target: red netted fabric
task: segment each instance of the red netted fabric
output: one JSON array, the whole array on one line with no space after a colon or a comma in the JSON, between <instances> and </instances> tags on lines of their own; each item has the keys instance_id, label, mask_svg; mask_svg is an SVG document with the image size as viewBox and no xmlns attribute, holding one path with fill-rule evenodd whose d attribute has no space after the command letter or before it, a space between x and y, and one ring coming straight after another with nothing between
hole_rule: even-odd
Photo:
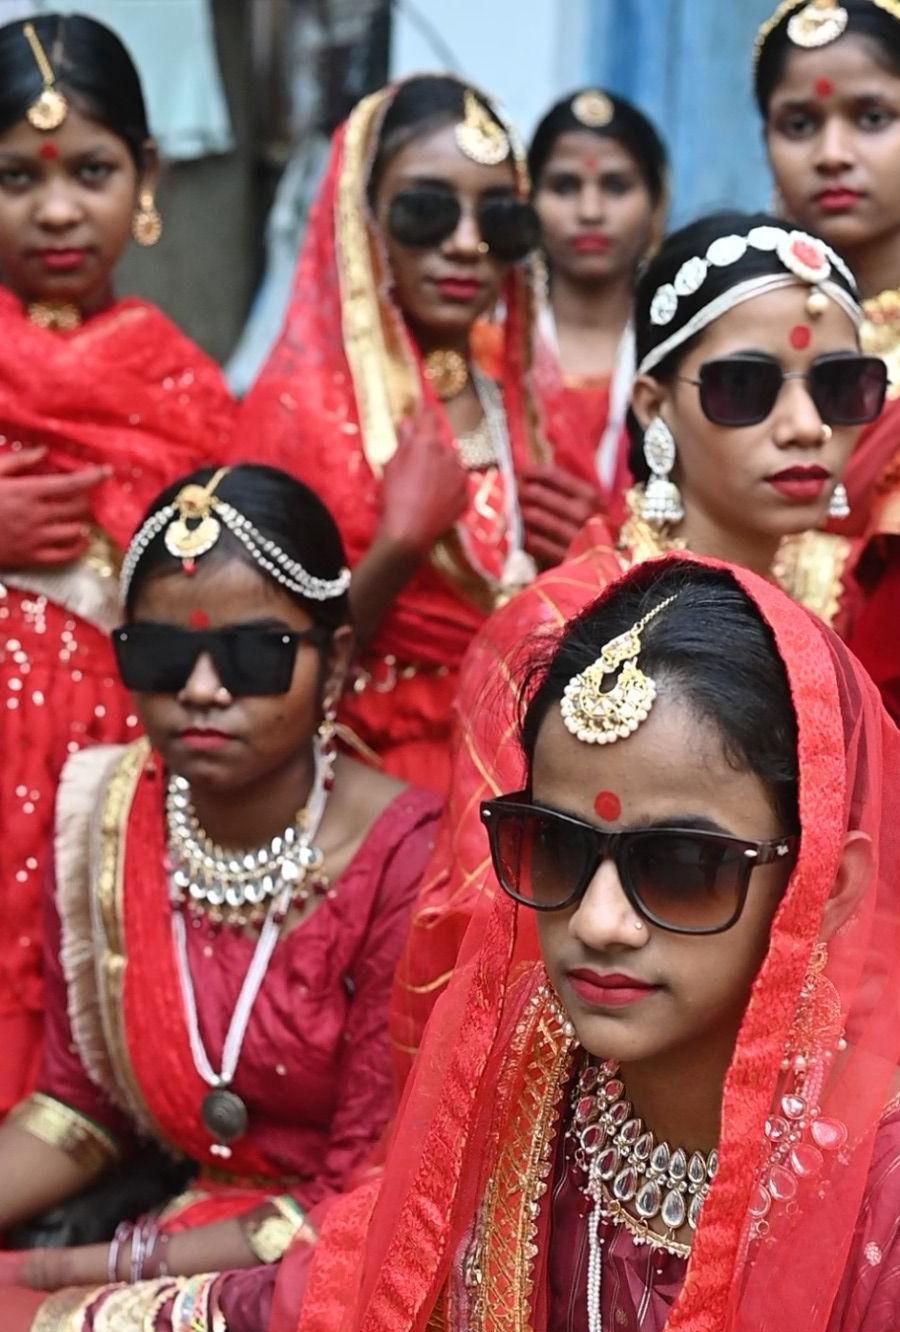
<instances>
[{"instance_id":1,"label":"red netted fabric","mask_svg":"<svg viewBox=\"0 0 900 1332\"><path fill-rule=\"evenodd\" d=\"M103 562L113 564L128 542L145 508L162 488L196 467L225 456L235 408L218 366L156 308L135 298L119 301L69 334L48 330L29 321L18 298L0 286L0 455L38 444L47 448L40 470L66 473L96 464L110 466L113 474L94 490L94 514ZM51 835L54 793L63 764L72 752L89 744L123 742L138 733L133 704L119 682L107 633L80 613L78 601L56 599L80 581L78 565L33 578L27 569L0 575L0 823L0 907L5 925L0 952L0 1035L5 1053L0 1081L0 1114L32 1089L39 1061L42 1005L39 897Z\"/></svg>"},{"instance_id":2,"label":"red netted fabric","mask_svg":"<svg viewBox=\"0 0 900 1332\"><path fill-rule=\"evenodd\" d=\"M381 123L397 87L393 86L362 101L336 135L329 166L310 218L284 331L243 406L235 444L235 457L245 457L252 438L254 459L278 465L308 483L329 507L339 525L351 566L356 566L372 544L381 514L381 470L395 450L398 428L427 429L438 449L458 447L446 413L424 375L420 354L393 299L384 246L367 203L368 179ZM470 503L454 535L440 542L399 595L362 661L356 689L347 693L340 716L395 775L432 787L445 788L448 778L449 718L461 656L494 604L494 592L482 574L497 579L509 549L503 480L496 468L469 473ZM515 467L550 458L550 450L531 388L531 269L521 264L510 271L502 293L504 324L493 369L501 389ZM527 192L523 161L516 159L520 192ZM577 448L569 431L569 454Z\"/></svg>"},{"instance_id":3,"label":"red netted fabric","mask_svg":"<svg viewBox=\"0 0 900 1332\"><path fill-rule=\"evenodd\" d=\"M798 720L801 844L797 863L773 924L769 949L755 981L725 1084L719 1172L703 1211L682 1288L665 1324L667 1332L826 1332L888 1332L890 1303L900 1297L896 1178L900 1157L890 1112L900 1056L900 986L895 965L900 941L900 830L896 817L900 737L867 676L829 629L765 581L745 571L731 570L771 627L787 671ZM545 1129L535 1088L553 1081L561 1050L560 1024L538 963L517 938L517 913L508 900L483 894L457 970L432 1019L394 1131L378 1198L352 1197L334 1209L319 1243L298 1324L301 1332L419 1332L446 1326L550 1332L540 1280L524 1305L512 1301L546 1265L539 1232L535 1254L528 1249L532 1214L519 1207L530 1142ZM820 1099L823 1113L847 1125L847 1146L829 1156L816 1182L798 1193L796 1207L772 1208L767 1237L750 1242L750 1209L767 1156L765 1123L781 1090L781 1064L849 828L866 834L868 853L858 875L856 907L828 942L827 974L839 994L848 1049L836 1060ZM472 1239L505 1251L508 1261L495 1267L482 1300L460 1290ZM519 1165L512 1189L489 1191L511 1160ZM634 580L652 576L652 563L625 575ZM491 1224L473 1237L474 1221Z\"/></svg>"}]
</instances>

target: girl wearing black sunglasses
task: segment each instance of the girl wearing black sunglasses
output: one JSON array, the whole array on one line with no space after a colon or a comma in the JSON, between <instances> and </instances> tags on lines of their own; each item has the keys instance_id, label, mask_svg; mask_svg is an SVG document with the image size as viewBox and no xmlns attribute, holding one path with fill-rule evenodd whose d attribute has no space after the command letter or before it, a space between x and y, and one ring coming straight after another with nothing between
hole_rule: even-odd
<instances>
[{"instance_id":1,"label":"girl wearing black sunglasses","mask_svg":"<svg viewBox=\"0 0 900 1332\"><path fill-rule=\"evenodd\" d=\"M547 642L531 645L514 669L524 719L509 741L518 747L524 788L485 804L495 874L466 939L467 961L432 1016L393 1134L380 1191L362 1195L317 1250L299 1327L372 1328L528 1328L534 1331L714 1329L718 1332L888 1332L897 1324L900 1151L898 982L900 837L894 812L900 739L862 668L829 629L757 575L676 556L635 569Z\"/></svg>"},{"instance_id":2,"label":"girl wearing black sunglasses","mask_svg":"<svg viewBox=\"0 0 900 1332\"><path fill-rule=\"evenodd\" d=\"M843 252L858 273L867 319L862 331L863 347L884 358L894 385L900 380L900 178L896 169L900 147L900 9L870 0L846 0L843 24L824 27L828 14L808 31L825 39L813 46L807 45L806 30L793 20L805 11L803 5L781 5L760 32L755 60L756 97L763 117L770 161L787 211L805 225L812 225ZM900 649L898 635L884 633L884 624L895 624L900 613L900 479L900 401L894 391L878 422L864 430L845 475L853 511L838 529L866 536L869 545L859 565L866 596L848 641L875 678L893 715L900 719Z\"/></svg>"},{"instance_id":3,"label":"girl wearing black sunglasses","mask_svg":"<svg viewBox=\"0 0 900 1332\"><path fill-rule=\"evenodd\" d=\"M547 269L547 288L538 323L538 368L553 396L554 410L571 419L576 433L595 441L597 470L611 513L621 516L624 493L630 481L624 425L634 371L634 336L631 315L638 269L659 244L664 232L668 199L666 150L653 124L630 102L598 88L583 88L558 101L538 123L528 154L535 206L541 221L543 254Z\"/></svg>"},{"instance_id":4,"label":"girl wearing black sunglasses","mask_svg":"<svg viewBox=\"0 0 900 1332\"><path fill-rule=\"evenodd\" d=\"M296 291L283 336L244 406L244 420L268 459L300 475L326 499L342 530L355 576L351 598L362 652L341 714L392 773L442 788L447 779L449 718L461 654L487 613L561 556L578 527L600 506L594 446L543 415L531 388L533 256L540 236L522 152L488 97L451 77L423 76L392 85L362 102L335 138L332 160L300 259ZM502 312L499 347L482 323L495 307Z\"/></svg>"},{"instance_id":5,"label":"girl wearing black sunglasses","mask_svg":"<svg viewBox=\"0 0 900 1332\"><path fill-rule=\"evenodd\" d=\"M292 1239L311 1245L317 1226L306 1214L337 1192L369 1153L393 1108L386 1000L437 813L437 796L407 788L336 750L333 712L352 644L343 545L328 511L306 486L266 466L197 472L158 497L132 542L122 570L126 617L113 636L123 681L132 689L148 738L128 747L89 749L69 760L59 798L56 889L47 899L47 1055L37 1095L19 1105L0 1130L3 1229L63 1201L102 1176L147 1133L196 1165L193 1192L167 1203L166 1220L120 1212L104 1231L100 1192L93 1231L79 1247L31 1250L10 1257L0 1279L43 1290L157 1278L136 1292L125 1285L95 1290L92 1311L69 1324L80 1332L128 1313L130 1326L171 1328L175 1300L198 1306L193 1327L264 1327L274 1274L194 1278L189 1275L273 1263Z\"/></svg>"}]
</instances>

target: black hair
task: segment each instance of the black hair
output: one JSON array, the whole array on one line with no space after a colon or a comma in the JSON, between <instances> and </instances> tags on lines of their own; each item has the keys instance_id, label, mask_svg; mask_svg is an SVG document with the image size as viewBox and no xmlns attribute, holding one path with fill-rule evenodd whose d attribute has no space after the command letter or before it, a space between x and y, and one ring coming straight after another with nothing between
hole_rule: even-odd
<instances>
[{"instance_id":1,"label":"black hair","mask_svg":"<svg viewBox=\"0 0 900 1332\"><path fill-rule=\"evenodd\" d=\"M900 21L871 0L841 0L841 7L847 15L847 24L843 35L866 38L876 48L878 61L887 71L900 76ZM754 91L759 111L766 117L771 99L784 73L789 56L800 49L788 38L787 29L791 18L802 6L799 0L797 5L787 11L767 36L759 56L754 77Z\"/></svg>"},{"instance_id":2,"label":"black hair","mask_svg":"<svg viewBox=\"0 0 900 1332\"><path fill-rule=\"evenodd\" d=\"M243 462L233 467L216 487L215 496L228 502L263 535L315 576L330 580L337 578L347 563L341 536L329 510L309 487L275 467ZM152 576L172 573L181 568L181 561L167 551L162 531L153 538L139 560L127 593L126 614L130 619L139 590ZM348 594L322 601L305 598L271 580L308 613L316 624L332 632L351 620ZM203 562L237 558L262 575L270 577L253 559L242 543L223 525L220 537ZM180 479L161 493L145 513L141 526L154 514L173 503L181 489L189 484L206 485L217 470L208 466Z\"/></svg>"},{"instance_id":3,"label":"black hair","mask_svg":"<svg viewBox=\"0 0 900 1332\"><path fill-rule=\"evenodd\" d=\"M145 143L150 135L143 92L136 66L123 43L114 32L94 19L81 15L64 16L50 12L30 20L53 68L58 88L72 103L124 141L139 171L145 164ZM15 21L0 27L0 134L22 120L43 89L42 76L24 31L26 21Z\"/></svg>"},{"instance_id":4,"label":"black hair","mask_svg":"<svg viewBox=\"0 0 900 1332\"><path fill-rule=\"evenodd\" d=\"M420 75L409 79L400 84L387 109L379 133L377 147L370 172L369 185L370 202L375 197L380 179L388 163L399 151L417 138L429 134L446 125L459 123L464 117L464 93L469 90L494 121L505 129L497 111L483 94L450 75Z\"/></svg>"},{"instance_id":5,"label":"black hair","mask_svg":"<svg viewBox=\"0 0 900 1332\"><path fill-rule=\"evenodd\" d=\"M537 736L550 708L559 702L569 681L599 658L603 646L673 595L676 599L648 624L641 634L640 669L687 704L698 719L713 724L721 737L727 758L736 770L753 772L765 785L786 833L799 828L797 724L787 674L772 633L752 601L730 573L696 564L686 559L646 566L569 622L548 664L534 657L521 689L521 740L530 786Z\"/></svg>"},{"instance_id":6,"label":"black hair","mask_svg":"<svg viewBox=\"0 0 900 1332\"><path fill-rule=\"evenodd\" d=\"M572 132L589 132L619 143L633 158L654 204L658 204L665 194L667 179L668 159L666 149L654 125L640 110L627 100L609 93L604 93L612 106L613 114L609 122L601 127L587 126L572 111L573 100L581 93L595 90L583 89L570 94L553 105L536 127L528 152L528 166L533 189L539 188L541 175L559 136Z\"/></svg>"},{"instance_id":7,"label":"black hair","mask_svg":"<svg viewBox=\"0 0 900 1332\"><path fill-rule=\"evenodd\" d=\"M690 258L704 256L712 242L731 235L746 236L753 228L766 226L786 230L785 220L767 214L724 211L702 217L671 234L640 276L635 295L634 317L637 361L638 367L651 351L675 333L710 302L746 280L771 274L784 274L786 270L775 252L748 246L741 258L722 267L710 264L700 288L691 295L679 296L676 313L667 324L655 324L651 318L651 308L655 294L661 286L672 283L681 266ZM686 358L704 336L704 329L678 346L649 373L662 384L671 381ZM642 449L643 430L631 409L626 420L631 442L629 465L637 481L646 481L650 475ZM858 292L834 265L829 278L858 300ZM816 239L815 233L805 232Z\"/></svg>"}]
</instances>

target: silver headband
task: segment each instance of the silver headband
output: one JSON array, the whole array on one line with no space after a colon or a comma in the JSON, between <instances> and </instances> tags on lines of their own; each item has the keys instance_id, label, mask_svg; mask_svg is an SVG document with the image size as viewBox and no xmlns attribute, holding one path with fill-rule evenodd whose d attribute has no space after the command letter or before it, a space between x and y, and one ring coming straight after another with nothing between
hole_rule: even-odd
<instances>
[{"instance_id":1,"label":"silver headband","mask_svg":"<svg viewBox=\"0 0 900 1332\"><path fill-rule=\"evenodd\" d=\"M852 272L838 254L818 239L801 232L764 225L752 229L746 236L733 235L717 238L708 248L705 256L695 256L685 261L671 282L661 285L654 294L650 307L650 321L662 328L674 319L680 300L693 295L701 289L711 268L722 268L738 262L750 248L775 254L784 266L786 272L758 276L737 284L702 307L682 326L648 353L637 368L638 375L650 372L674 350L722 315L749 299L802 282L812 287L808 307L812 316L822 313L822 306L814 303L827 297L840 306L858 328L864 313L856 298L830 276L836 268L855 290L856 284Z\"/></svg>"}]
</instances>

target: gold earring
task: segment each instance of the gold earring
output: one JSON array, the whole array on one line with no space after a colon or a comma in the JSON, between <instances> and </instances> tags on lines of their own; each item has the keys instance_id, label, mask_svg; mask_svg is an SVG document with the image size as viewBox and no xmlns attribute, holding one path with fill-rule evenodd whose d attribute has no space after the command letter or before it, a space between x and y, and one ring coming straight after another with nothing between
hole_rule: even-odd
<instances>
[{"instance_id":1,"label":"gold earring","mask_svg":"<svg viewBox=\"0 0 900 1332\"><path fill-rule=\"evenodd\" d=\"M134 213L132 221L132 235L137 243L145 247L151 247L158 243L163 231L163 224L161 215L155 204L154 195L150 189L140 191L138 206Z\"/></svg>"}]
</instances>

